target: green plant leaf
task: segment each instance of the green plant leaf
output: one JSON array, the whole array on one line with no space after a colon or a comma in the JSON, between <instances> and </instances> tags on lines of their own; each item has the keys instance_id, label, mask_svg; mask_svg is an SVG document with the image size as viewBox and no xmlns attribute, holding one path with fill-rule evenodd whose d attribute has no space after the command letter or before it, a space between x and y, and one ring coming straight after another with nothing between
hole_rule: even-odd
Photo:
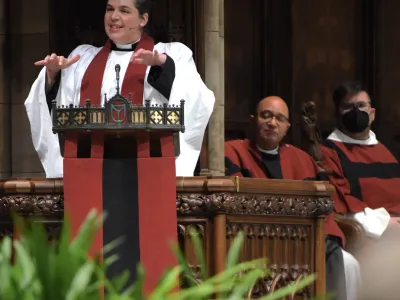
<instances>
[{"instance_id":1,"label":"green plant leaf","mask_svg":"<svg viewBox=\"0 0 400 300\"><path fill-rule=\"evenodd\" d=\"M8 261L11 259L12 249L12 242L10 237L8 236L7 236L3 238L1 248L1 259L5 259L3 260Z\"/></svg>"},{"instance_id":2,"label":"green plant leaf","mask_svg":"<svg viewBox=\"0 0 400 300\"><path fill-rule=\"evenodd\" d=\"M178 299L182 300L189 299L209 299L206 297L211 297L216 291L216 287L211 284L206 283L202 283L201 285L194 286L187 289L181 290L177 293L167 296L168 300Z\"/></svg>"},{"instance_id":3,"label":"green plant leaf","mask_svg":"<svg viewBox=\"0 0 400 300\"><path fill-rule=\"evenodd\" d=\"M12 267L11 266L11 258L12 244L10 236L6 236L2 241L0 259L0 294L0 296L4 290L5 292L8 287L9 289L10 284Z\"/></svg>"},{"instance_id":4,"label":"green plant leaf","mask_svg":"<svg viewBox=\"0 0 400 300\"><path fill-rule=\"evenodd\" d=\"M59 241L53 245L56 247L57 251L52 251L49 256L53 261L51 273L53 280L53 284L59 286L59 291L56 296L65 299L66 295L70 290L73 281L77 273L84 264L88 261L92 262L88 255L88 247L85 245L91 245L93 241L94 235L90 236L82 237L86 232L81 229L84 228L88 228L88 231L92 231L94 232L97 230L96 225L93 221L96 217L93 213L93 217L89 214L85 219L75 237L74 241L81 239L87 239L85 244L76 243L74 248L71 241L70 227L71 229L70 218L64 218L64 224L61 231ZM55 298L47 298L49 300ZM64 270L61 273L60 270Z\"/></svg>"},{"instance_id":5,"label":"green plant leaf","mask_svg":"<svg viewBox=\"0 0 400 300\"><path fill-rule=\"evenodd\" d=\"M255 269L257 270L253 270L246 274L242 276L239 281L235 286L229 298L227 298L231 300L242 299L247 294L254 285L256 281L266 276L264 271L260 269Z\"/></svg>"},{"instance_id":6,"label":"green plant leaf","mask_svg":"<svg viewBox=\"0 0 400 300\"><path fill-rule=\"evenodd\" d=\"M116 292L122 293L123 288L125 287L129 279L130 275L129 271L126 270L121 274L111 280L111 282Z\"/></svg>"},{"instance_id":7,"label":"green plant leaf","mask_svg":"<svg viewBox=\"0 0 400 300\"><path fill-rule=\"evenodd\" d=\"M228 269L226 269L222 272L209 279L209 282L214 283L221 283L230 279L231 279L238 274L245 271L252 269L262 269L262 266L265 265L266 259L262 258L250 261L240 263Z\"/></svg>"},{"instance_id":8,"label":"green plant leaf","mask_svg":"<svg viewBox=\"0 0 400 300\"><path fill-rule=\"evenodd\" d=\"M189 289L182 290L166 298L169 300L176 299L182 300L189 299L187 300L200 299L205 299L207 300L212 298L216 294L228 292L232 289L232 282L227 282L219 284L213 284L208 282L208 281L200 285L188 288Z\"/></svg>"},{"instance_id":9,"label":"green plant leaf","mask_svg":"<svg viewBox=\"0 0 400 300\"><path fill-rule=\"evenodd\" d=\"M112 250L123 242L122 237L104 247L102 254L111 254L104 260L98 255L93 259L88 256L88 251L91 246L97 230L102 222L102 218L97 216L95 211L91 211L81 226L79 232L71 243L70 221L67 216L58 241L49 243L45 227L36 220L30 220L17 218L22 236L20 240L15 242L16 255L15 264L11 263L12 240L6 237L0 243L0 299L15 300L101 300L100 291L104 286L108 293L104 296L104 300L156 300L161 299L178 300L206 300L217 297L225 299L243 299L257 280L266 276L269 271L265 270L267 259L260 259L238 263L244 238L243 232L238 234L228 252L225 270L212 277L208 276L203 248L200 236L193 228L189 229L196 256L196 263L202 266L201 285L196 279L182 251L177 244L172 247L180 265L165 271L158 285L149 297L143 296L143 289L145 273L141 263L137 267L137 274L135 282L127 288L125 288L129 280L129 272L125 272L110 280L104 276L107 268L117 260L118 256L112 254ZM311 275L298 283L278 290L262 299L279 299L304 288L315 280L315 276ZM189 283L189 288L182 288L177 292L173 290L179 283L179 274Z\"/></svg>"},{"instance_id":10,"label":"green plant leaf","mask_svg":"<svg viewBox=\"0 0 400 300\"><path fill-rule=\"evenodd\" d=\"M89 295L95 295L97 297L100 297L101 294L100 294L104 286L102 281L97 281L88 286L86 290L86 294ZM95 299L98 300L97 298Z\"/></svg>"},{"instance_id":11,"label":"green plant leaf","mask_svg":"<svg viewBox=\"0 0 400 300\"><path fill-rule=\"evenodd\" d=\"M103 255L109 254L111 251L115 250L118 246L122 245L125 241L125 239L124 237L120 237L118 238L104 246L103 249Z\"/></svg>"},{"instance_id":12,"label":"green plant leaf","mask_svg":"<svg viewBox=\"0 0 400 300\"><path fill-rule=\"evenodd\" d=\"M20 282L21 288L21 290L27 289L32 283L35 273L35 267L28 252L24 249L19 241L14 241L14 246L16 253L16 264L17 266L21 266L23 269L22 277Z\"/></svg>"},{"instance_id":13,"label":"green plant leaf","mask_svg":"<svg viewBox=\"0 0 400 300\"><path fill-rule=\"evenodd\" d=\"M233 243L228 252L226 260L226 266L225 264L226 269L228 269L237 264L240 254L241 250L244 240L244 234L241 230L234 239Z\"/></svg>"},{"instance_id":14,"label":"green plant leaf","mask_svg":"<svg viewBox=\"0 0 400 300\"><path fill-rule=\"evenodd\" d=\"M123 295L126 295L131 297L136 300L144 299L143 292L143 285L145 277L145 271L142 265L139 263L137 266L136 281L123 292Z\"/></svg>"},{"instance_id":15,"label":"green plant leaf","mask_svg":"<svg viewBox=\"0 0 400 300\"><path fill-rule=\"evenodd\" d=\"M165 273L163 277L153 292L149 295L149 300L155 300L162 299L168 295L175 287L176 289L179 281L178 278L181 271L181 267L180 266L176 266Z\"/></svg>"},{"instance_id":16,"label":"green plant leaf","mask_svg":"<svg viewBox=\"0 0 400 300\"><path fill-rule=\"evenodd\" d=\"M183 277L186 281L189 287L192 286L196 286L200 283L196 280L192 271L189 266L189 264L186 259L182 251L179 247L179 246L175 244L171 244L171 248L178 260L178 262L182 269L183 275Z\"/></svg>"},{"instance_id":17,"label":"green plant leaf","mask_svg":"<svg viewBox=\"0 0 400 300\"><path fill-rule=\"evenodd\" d=\"M128 296L121 294L123 295L115 294L109 294L105 296L105 300L137 300L135 299L134 299Z\"/></svg>"},{"instance_id":18,"label":"green plant leaf","mask_svg":"<svg viewBox=\"0 0 400 300\"><path fill-rule=\"evenodd\" d=\"M207 266L205 256L203 249L203 245L199 237L199 233L192 227L190 227L189 230L189 234L193 243L194 248L197 261L198 265L200 265L201 271L201 280L204 281L208 276Z\"/></svg>"},{"instance_id":19,"label":"green plant leaf","mask_svg":"<svg viewBox=\"0 0 400 300\"><path fill-rule=\"evenodd\" d=\"M314 282L316 278L315 274L313 274L306 277L302 280L301 280L296 284L289 285L283 288L282 288L271 294L261 298L263 300L278 300L283 298L304 288L308 286Z\"/></svg>"},{"instance_id":20,"label":"green plant leaf","mask_svg":"<svg viewBox=\"0 0 400 300\"><path fill-rule=\"evenodd\" d=\"M95 209L91 209L84 223L80 226L79 230L79 234L75 237L71 243L69 248L73 251L78 251L87 253L91 246L95 235L103 222L103 216L98 217L98 215Z\"/></svg>"},{"instance_id":21,"label":"green plant leaf","mask_svg":"<svg viewBox=\"0 0 400 300\"><path fill-rule=\"evenodd\" d=\"M98 281L97 283L101 284L101 287L105 290L103 291L107 291L107 295L110 295L117 294L117 292L114 287L111 281L106 276L106 269L103 268L103 266L96 265L94 272L96 275L96 277L95 277Z\"/></svg>"},{"instance_id":22,"label":"green plant leaf","mask_svg":"<svg viewBox=\"0 0 400 300\"><path fill-rule=\"evenodd\" d=\"M119 260L119 256L117 254L113 254L115 255L110 256L106 258L105 258L103 263L106 268L107 268L117 261Z\"/></svg>"},{"instance_id":23,"label":"green plant leaf","mask_svg":"<svg viewBox=\"0 0 400 300\"><path fill-rule=\"evenodd\" d=\"M90 283L90 279L92 278L95 268L94 264L90 261L88 261L81 267L80 268L76 274L73 280L70 288L67 293L66 298L66 300L75 300L80 299L80 297L84 294Z\"/></svg>"},{"instance_id":24,"label":"green plant leaf","mask_svg":"<svg viewBox=\"0 0 400 300\"><path fill-rule=\"evenodd\" d=\"M244 234L241 230L234 239L232 244L228 252L225 264L225 268L226 270L231 268L236 265L239 260L241 250L243 242L244 242ZM220 296L222 298L228 298L228 294L226 293L221 293Z\"/></svg>"}]
</instances>

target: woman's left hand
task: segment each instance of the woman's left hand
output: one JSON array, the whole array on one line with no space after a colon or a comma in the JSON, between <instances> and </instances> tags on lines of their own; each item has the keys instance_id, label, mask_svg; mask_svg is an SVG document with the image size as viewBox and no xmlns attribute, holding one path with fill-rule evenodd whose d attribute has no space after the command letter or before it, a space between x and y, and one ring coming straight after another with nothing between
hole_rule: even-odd
<instances>
[{"instance_id":1,"label":"woman's left hand","mask_svg":"<svg viewBox=\"0 0 400 300\"><path fill-rule=\"evenodd\" d=\"M131 58L131 62L135 64L143 64L151 66L158 65L156 66L161 66L165 63L166 59L166 55L164 54L160 54L155 50L154 52L148 50L140 49L136 51L135 51Z\"/></svg>"}]
</instances>

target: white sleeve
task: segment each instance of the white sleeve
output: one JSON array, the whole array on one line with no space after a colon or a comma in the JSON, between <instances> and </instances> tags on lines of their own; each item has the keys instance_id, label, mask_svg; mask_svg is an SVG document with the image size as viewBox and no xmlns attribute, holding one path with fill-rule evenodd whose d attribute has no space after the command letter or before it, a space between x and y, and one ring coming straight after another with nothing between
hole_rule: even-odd
<instances>
[{"instance_id":1,"label":"white sleeve","mask_svg":"<svg viewBox=\"0 0 400 300\"><path fill-rule=\"evenodd\" d=\"M366 233L366 235L372 238L377 239L381 236L388 226L391 218L389 213L384 208L374 209L366 208L364 211L354 214L353 218L360 223L363 227Z\"/></svg>"},{"instance_id":2,"label":"white sleeve","mask_svg":"<svg viewBox=\"0 0 400 300\"><path fill-rule=\"evenodd\" d=\"M62 157L60 153L58 135L52 133L52 122L46 99L45 89L46 69L43 68L38 77L32 86L29 95L25 102L27 114L30 124L32 140L34 147L37 152L45 172L47 178L53 178L62 177Z\"/></svg>"},{"instance_id":3,"label":"white sleeve","mask_svg":"<svg viewBox=\"0 0 400 300\"><path fill-rule=\"evenodd\" d=\"M60 151L58 135L53 133L52 128L52 121L47 102L45 93L46 67L43 67L32 86L28 96L24 103L29 121L31 130L31 134L34 147L37 152L45 172L47 178L58 178L63 176L63 160ZM61 99L60 95L62 89L66 89L63 84L66 77L72 76L79 64L79 60L77 63L62 71L60 87L59 88L56 99L58 105L61 104ZM69 57L83 53L92 46L86 45L81 45L72 52ZM71 90L71 98L72 100L75 91Z\"/></svg>"},{"instance_id":4,"label":"white sleeve","mask_svg":"<svg viewBox=\"0 0 400 300\"><path fill-rule=\"evenodd\" d=\"M200 152L205 130L211 116L214 107L215 99L214 93L206 87L197 70L193 58L192 51L187 47L180 43L160 44L155 45L156 50L169 56L174 60L175 66L175 77L169 101L169 105L180 105L180 100L185 100L184 118L185 126L185 132L180 134L180 155L176 159L176 176L193 176ZM168 101L162 95L155 90L147 87L145 91L144 99L151 99L153 103L158 103L160 98L162 103Z\"/></svg>"}]
</instances>

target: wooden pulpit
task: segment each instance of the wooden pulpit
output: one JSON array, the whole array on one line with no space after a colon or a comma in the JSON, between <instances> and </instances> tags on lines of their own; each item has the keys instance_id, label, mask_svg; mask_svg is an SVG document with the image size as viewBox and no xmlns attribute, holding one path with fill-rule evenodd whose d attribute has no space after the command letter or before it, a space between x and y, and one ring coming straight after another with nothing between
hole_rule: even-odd
<instances>
[{"instance_id":1,"label":"wooden pulpit","mask_svg":"<svg viewBox=\"0 0 400 300\"><path fill-rule=\"evenodd\" d=\"M176 211L178 219L175 227L178 237L179 245L196 279L200 284L203 265L198 260L189 229L194 227L199 233L205 255L205 264L211 276L223 270L228 250L239 231L244 231L245 237L239 260L246 261L263 257L268 259L268 268L271 272L255 283L249 294L253 300L271 293L281 287L294 284L311 273L317 273L317 281L293 295L289 299L309 299L315 296L325 295L325 241L324 220L326 215L332 213L334 205L331 197L335 191L334 187L326 182L259 179L231 177L204 177L176 177ZM38 178L34 179L9 179L0 181L0 216L3 220L0 224L0 237L13 234L13 222L9 212L13 211L24 217L39 219L46 229L50 240L58 239L64 215L64 190L67 203L71 200L62 179L53 179ZM359 240L360 232L356 226L350 231L350 222L343 223L339 218L339 227L345 229L347 241L354 239ZM152 211L156 219L161 214L156 206ZM158 239L163 238L164 231L159 231ZM161 252L157 252L155 260L159 259Z\"/></svg>"},{"instance_id":2,"label":"wooden pulpit","mask_svg":"<svg viewBox=\"0 0 400 300\"><path fill-rule=\"evenodd\" d=\"M147 99L144 106L134 106L130 99L120 94L118 85L116 95L109 99L105 96L104 107L92 106L89 98L86 102L86 106L57 107L56 102L52 103L53 132L63 135L64 145L64 210L71 220L72 234L76 233L91 209L106 213L106 217L91 249L91 255L102 255L102 247L113 241L123 237L123 243L108 255L118 254L119 259L107 272L107 276L111 278L129 269L132 283L136 276L137 265L139 261L144 267L146 275L145 289L149 292L154 288L166 269L178 264L171 248L172 243L177 244L176 184L175 179L175 156L174 137L184 130L184 100L180 107L164 105L151 105Z\"/></svg>"}]
</instances>

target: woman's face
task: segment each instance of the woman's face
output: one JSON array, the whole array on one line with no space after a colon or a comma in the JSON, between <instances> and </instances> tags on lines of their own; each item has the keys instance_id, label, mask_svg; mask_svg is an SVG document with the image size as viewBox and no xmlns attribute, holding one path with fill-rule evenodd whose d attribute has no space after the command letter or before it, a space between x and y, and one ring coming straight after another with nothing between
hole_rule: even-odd
<instances>
[{"instance_id":1,"label":"woman's face","mask_svg":"<svg viewBox=\"0 0 400 300\"><path fill-rule=\"evenodd\" d=\"M107 5L106 12L104 18L105 29L106 33L111 40L118 44L126 44L136 42L141 36L142 28L146 25L148 18L147 14L140 16L139 12L135 6L135 0L109 0Z\"/></svg>"}]
</instances>

